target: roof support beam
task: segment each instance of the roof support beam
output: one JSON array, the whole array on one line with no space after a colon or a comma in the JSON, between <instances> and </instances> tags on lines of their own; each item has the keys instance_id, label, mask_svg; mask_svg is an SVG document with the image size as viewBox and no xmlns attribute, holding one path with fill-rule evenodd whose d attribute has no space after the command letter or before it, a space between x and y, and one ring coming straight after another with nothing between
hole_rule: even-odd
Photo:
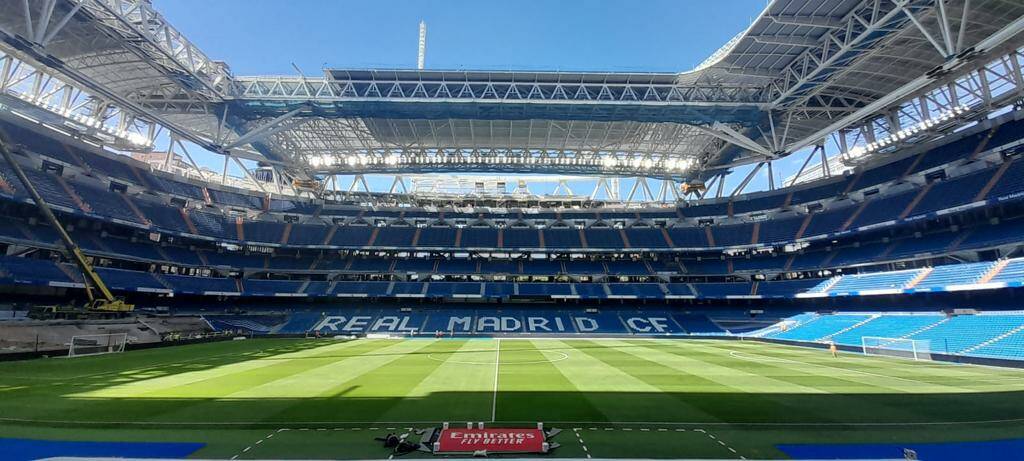
<instances>
[{"instance_id":1,"label":"roof support beam","mask_svg":"<svg viewBox=\"0 0 1024 461\"><path fill-rule=\"evenodd\" d=\"M968 22L968 18L971 11L971 0L964 0L961 18L956 43L955 52L959 53L964 50L964 43Z\"/></svg>"},{"instance_id":2,"label":"roof support beam","mask_svg":"<svg viewBox=\"0 0 1024 461\"><path fill-rule=\"evenodd\" d=\"M32 18L29 0L22 0L23 11L24 15L25 28L29 37L34 37L34 26Z\"/></svg>"},{"instance_id":3,"label":"roof support beam","mask_svg":"<svg viewBox=\"0 0 1024 461\"><path fill-rule=\"evenodd\" d=\"M32 40L38 43L42 41L43 36L46 34L51 17L56 5L56 0L45 0L42 9L42 13L34 29L33 35L31 36Z\"/></svg>"},{"instance_id":4,"label":"roof support beam","mask_svg":"<svg viewBox=\"0 0 1024 461\"><path fill-rule=\"evenodd\" d=\"M195 131L173 122L156 111L146 109L138 103L112 90L96 81L77 69L49 58L44 51L36 47L17 46L19 42L17 38L0 31L0 38L6 43L0 50L9 56L13 56L19 61L27 62L34 68L50 77L66 82L74 82L75 89L86 92L97 101L96 106L116 106L120 111L129 112L138 117L160 125L175 133L183 139L211 151L218 151L219 147ZM235 155L255 160L272 162L261 155L238 150ZM11 49L6 46L16 47Z\"/></svg>"},{"instance_id":5,"label":"roof support beam","mask_svg":"<svg viewBox=\"0 0 1024 461\"><path fill-rule=\"evenodd\" d=\"M561 178L557 183L552 195L558 195L561 193L567 196L573 196L575 195L569 184L567 180Z\"/></svg>"},{"instance_id":6,"label":"roof support beam","mask_svg":"<svg viewBox=\"0 0 1024 461\"><path fill-rule=\"evenodd\" d=\"M904 6L900 6L900 10L904 12L911 21L928 42L931 43L938 53L944 58L948 59L954 54L950 43L946 39L947 35L946 28L943 24L942 15L939 15L939 27L943 32L944 43L940 44L916 17L913 13ZM941 0L937 2L941 6L943 3Z\"/></svg>"},{"instance_id":7,"label":"roof support beam","mask_svg":"<svg viewBox=\"0 0 1024 461\"><path fill-rule=\"evenodd\" d=\"M903 14L900 8L886 4L887 9L882 9L882 2L867 2L844 19L844 26L830 32L819 42L819 46L810 47L794 60L790 66L782 72L783 77L775 82L771 97L773 105L794 104L802 96L806 96L829 71L846 62L860 49L877 40L881 40L883 30L892 23L897 21ZM899 5L904 5L908 0L902 0Z\"/></svg>"},{"instance_id":8,"label":"roof support beam","mask_svg":"<svg viewBox=\"0 0 1024 461\"><path fill-rule=\"evenodd\" d=\"M868 117L881 112L890 106L899 102L937 82L943 76L944 72L936 72L921 76L909 82L900 88L844 117L839 118L831 124L787 146L786 151L792 152L811 145L834 132L852 125ZM1020 17L979 43L974 47L980 55L1001 45L1024 31L1024 17ZM962 67L966 63L959 59L948 61L943 65L943 70L953 70Z\"/></svg>"},{"instance_id":9,"label":"roof support beam","mask_svg":"<svg viewBox=\"0 0 1024 461\"><path fill-rule=\"evenodd\" d=\"M185 74L203 87L214 100L219 100L230 86L232 77L222 65L210 59L194 44L171 24L152 6L151 2L142 0L74 0L82 4L95 16L97 21L106 25L132 43L151 59Z\"/></svg>"},{"instance_id":10,"label":"roof support beam","mask_svg":"<svg viewBox=\"0 0 1024 461\"><path fill-rule=\"evenodd\" d=\"M301 107L295 109L275 118L269 122L259 127L247 132L232 142L224 146L222 150L230 150L259 140L294 126L294 124L286 124L284 123L306 109L306 107Z\"/></svg>"},{"instance_id":11,"label":"roof support beam","mask_svg":"<svg viewBox=\"0 0 1024 461\"><path fill-rule=\"evenodd\" d=\"M395 175L391 185L389 189L389 193L393 194L398 193L400 188L401 193L408 193L408 190L405 184L404 177L401 175Z\"/></svg>"},{"instance_id":12,"label":"roof support beam","mask_svg":"<svg viewBox=\"0 0 1024 461\"><path fill-rule=\"evenodd\" d=\"M675 202L681 199L679 191L675 182L671 177L664 177L661 181L656 200L662 203L667 203L671 201Z\"/></svg>"},{"instance_id":13,"label":"roof support beam","mask_svg":"<svg viewBox=\"0 0 1024 461\"><path fill-rule=\"evenodd\" d=\"M74 15L82 8L83 4L79 3L63 16L57 24L47 30L44 30L45 34L37 42L44 47L64 28Z\"/></svg>"},{"instance_id":14,"label":"roof support beam","mask_svg":"<svg viewBox=\"0 0 1024 461\"><path fill-rule=\"evenodd\" d=\"M824 149L822 144L817 145L809 152L801 166L797 172L792 178L788 184L784 184L784 188L785 187L791 186L799 182L800 178L812 159L817 155L819 149Z\"/></svg>"},{"instance_id":15,"label":"roof support beam","mask_svg":"<svg viewBox=\"0 0 1024 461\"><path fill-rule=\"evenodd\" d=\"M728 74L740 76L766 78L775 79L779 77L779 72L768 69L745 68L741 67L731 67L727 68L716 68L721 70Z\"/></svg>"},{"instance_id":16,"label":"roof support beam","mask_svg":"<svg viewBox=\"0 0 1024 461\"><path fill-rule=\"evenodd\" d=\"M347 192L357 192L361 185L361 187L363 192L372 192L366 180L364 175L358 174L353 176L353 180Z\"/></svg>"},{"instance_id":17,"label":"roof support beam","mask_svg":"<svg viewBox=\"0 0 1024 461\"><path fill-rule=\"evenodd\" d=\"M251 173L247 167L237 158L233 156L228 155L239 167L250 181L266 194L268 194L267 190L264 187L261 182L256 179Z\"/></svg>"},{"instance_id":18,"label":"roof support beam","mask_svg":"<svg viewBox=\"0 0 1024 461\"><path fill-rule=\"evenodd\" d=\"M783 36L752 36L751 38L756 42L764 44L769 44L785 46L806 47L815 47L819 45L819 41L811 37L793 36Z\"/></svg>"},{"instance_id":19,"label":"roof support beam","mask_svg":"<svg viewBox=\"0 0 1024 461\"><path fill-rule=\"evenodd\" d=\"M814 16L780 15L769 15L767 17L777 24L799 26L815 27L833 29L837 29L843 27L843 20L834 17Z\"/></svg>"},{"instance_id":20,"label":"roof support beam","mask_svg":"<svg viewBox=\"0 0 1024 461\"><path fill-rule=\"evenodd\" d=\"M731 192L730 197L734 197L737 195L741 194L746 187L750 182L764 166L767 162L761 162L756 165L747 175L738 187Z\"/></svg>"},{"instance_id":21,"label":"roof support beam","mask_svg":"<svg viewBox=\"0 0 1024 461\"><path fill-rule=\"evenodd\" d=\"M716 122L709 128L695 125L696 128L710 135L740 147L765 156L773 156L773 153L769 151L766 147L762 146L743 134L720 122Z\"/></svg>"},{"instance_id":22,"label":"roof support beam","mask_svg":"<svg viewBox=\"0 0 1024 461\"><path fill-rule=\"evenodd\" d=\"M172 144L176 142L187 160L189 161L189 165L196 171L199 176L205 180L209 180L206 175L204 171L195 161L187 149L178 137L174 134L172 134Z\"/></svg>"}]
</instances>

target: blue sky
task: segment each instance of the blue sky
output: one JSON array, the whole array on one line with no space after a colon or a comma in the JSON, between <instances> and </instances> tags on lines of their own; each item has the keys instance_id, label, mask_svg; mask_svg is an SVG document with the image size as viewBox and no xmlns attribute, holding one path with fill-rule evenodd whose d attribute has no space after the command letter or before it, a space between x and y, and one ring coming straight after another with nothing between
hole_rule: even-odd
<instances>
[{"instance_id":1,"label":"blue sky","mask_svg":"<svg viewBox=\"0 0 1024 461\"><path fill-rule=\"evenodd\" d=\"M748 25L764 8L767 0L579 0L573 1L545 0L499 1L479 0L384 0L359 1L317 0L154 0L156 8L211 58L228 62L235 75L273 74L296 75L296 67L308 76L321 75L323 68L415 68L419 20L428 22L427 69L483 69L645 71L679 72L693 68ZM219 170L221 158L211 155L196 155L198 163ZM750 188L759 188L764 181L757 180ZM730 178L730 184L743 180Z\"/></svg>"},{"instance_id":2,"label":"blue sky","mask_svg":"<svg viewBox=\"0 0 1024 461\"><path fill-rule=\"evenodd\" d=\"M427 67L435 69L520 69L646 71L680 71L690 69L747 26L766 5L766 0L582 0L570 1L548 0L505 1L473 0L375 0L367 1L309 0L155 0L155 5L169 20L214 59L227 61L236 75L261 74L295 74L292 62L308 75L320 74L322 67L365 68L415 68L418 24L422 18L428 25Z\"/></svg>"}]
</instances>

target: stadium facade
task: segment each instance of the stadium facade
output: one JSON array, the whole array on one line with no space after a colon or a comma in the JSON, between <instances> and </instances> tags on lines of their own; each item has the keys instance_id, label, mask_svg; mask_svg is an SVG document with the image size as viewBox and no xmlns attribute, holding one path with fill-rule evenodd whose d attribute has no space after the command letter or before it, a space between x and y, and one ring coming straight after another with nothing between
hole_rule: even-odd
<instances>
[{"instance_id":1,"label":"stadium facade","mask_svg":"<svg viewBox=\"0 0 1024 461\"><path fill-rule=\"evenodd\" d=\"M101 284L142 311L203 316L207 329L296 334L323 330L349 333L466 334L753 335L819 341L888 321L891 312L944 312L935 324L998 317L999 326L943 354L1020 358L1018 344L1024 321L1014 310L1024 272L1020 255L1024 213L1024 114L1021 110L1024 5L1001 1L774 1L743 31L695 69L680 73L540 72L327 69L322 76L234 76L226 64L208 57L144 0L10 2L0 20L0 127L11 161L0 163L0 206L9 218L0 224L0 281L13 303L7 315L21 318L28 307L82 298ZM405 191L406 179L451 173L504 176L549 175L593 177L607 194L545 196L503 193L505 182L461 197ZM82 270L32 195L33 188L55 213L63 228L94 269ZM869 312L835 317L837 327L800 335L804 311L852 311ZM221 174L198 168L188 150L199 148L224 156ZM791 155L806 156L799 171L778 185L773 165ZM357 190L371 173L396 177L389 191ZM738 187L726 191L726 176L738 169L745 173ZM610 190L621 178L633 184L627 198ZM171 141L162 163L153 143L166 137ZM763 175L767 190L744 191ZM244 175L229 180L228 165L234 163ZM340 177L353 178L350 190L339 188ZM905 316L912 326L932 316ZM145 163L121 154L144 153Z\"/></svg>"}]
</instances>

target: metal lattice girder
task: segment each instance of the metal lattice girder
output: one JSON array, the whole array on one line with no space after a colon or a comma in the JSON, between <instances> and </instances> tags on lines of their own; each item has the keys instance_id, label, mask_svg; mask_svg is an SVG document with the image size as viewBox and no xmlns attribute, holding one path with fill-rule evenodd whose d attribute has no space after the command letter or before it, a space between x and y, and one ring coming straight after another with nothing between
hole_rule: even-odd
<instances>
[{"instance_id":1,"label":"metal lattice girder","mask_svg":"<svg viewBox=\"0 0 1024 461\"><path fill-rule=\"evenodd\" d=\"M709 135L690 125L667 123L523 120L420 120L398 119L341 119L312 117L304 124L268 137L265 143L298 156L321 155L345 151L373 150L383 148L411 148L428 149L465 148L549 149L568 150L646 152L680 156L691 156L707 143Z\"/></svg>"},{"instance_id":2,"label":"metal lattice girder","mask_svg":"<svg viewBox=\"0 0 1024 461\"><path fill-rule=\"evenodd\" d=\"M716 123L708 128L698 126L697 128L702 131L725 141L753 152L768 156L773 155L766 147L762 146L743 134L724 124Z\"/></svg>"},{"instance_id":3,"label":"metal lattice girder","mask_svg":"<svg viewBox=\"0 0 1024 461\"><path fill-rule=\"evenodd\" d=\"M842 26L833 28L816 46L809 46L782 72L780 77L769 85L769 92L773 107L793 106L798 104L820 84L827 80L832 73L847 66L864 52L883 39L890 33L899 30L908 19L903 10L914 11L929 7L934 3L930 0L900 0L892 1L874 0L865 2L842 20Z\"/></svg>"},{"instance_id":4,"label":"metal lattice girder","mask_svg":"<svg viewBox=\"0 0 1024 461\"><path fill-rule=\"evenodd\" d=\"M326 78L270 76L240 77L236 79L240 92L236 96L243 99L305 101L322 103L357 100L443 100L452 102L462 100L519 101L591 101L637 103L705 103L719 105L757 105L766 102L763 88L757 85L735 84L713 81L680 83L677 74L500 72L381 70L364 71L346 70L329 70Z\"/></svg>"},{"instance_id":5,"label":"metal lattice girder","mask_svg":"<svg viewBox=\"0 0 1024 461\"><path fill-rule=\"evenodd\" d=\"M212 60L154 9L150 0L73 0L81 5L95 20L121 36L125 42L133 45L143 52L147 58L156 62L168 69L174 69L181 74L188 75L195 84L191 89L195 90L198 85L206 88L205 94L218 98L231 86L232 78L227 68L223 63Z\"/></svg>"},{"instance_id":6,"label":"metal lattice girder","mask_svg":"<svg viewBox=\"0 0 1024 461\"><path fill-rule=\"evenodd\" d=\"M55 89L43 78L32 81L6 70L19 85L34 84L43 89L20 92L64 110L70 107L108 120L108 105L131 115L115 126L161 126L206 149L287 166L292 174L336 168L348 171L406 167L434 171L581 171L651 177L662 173L649 171L667 165L671 175L705 176L741 165L781 156L842 130L858 139L839 138L845 145L858 146L919 123L948 108L999 101L1008 88L1019 88L1018 56L1010 56L1003 65L986 66L968 79L947 80L940 74L963 70L946 62L968 67L980 43L1024 15L1024 3L1004 0L772 0L758 18L694 70L680 73L530 72L383 70L328 70L323 77L231 77L225 65L211 60L161 16L147 0L8 0L11 8L0 14L0 38L23 59L44 64L47 74L71 83L94 100L87 103L71 89ZM926 73L931 79L923 88L907 86ZM921 92L937 85L948 85L946 92Z\"/></svg>"},{"instance_id":7,"label":"metal lattice girder","mask_svg":"<svg viewBox=\"0 0 1024 461\"><path fill-rule=\"evenodd\" d=\"M138 114L93 96L82 89L61 79L42 69L0 50L0 99L6 100L6 105L24 112L31 112L39 119L45 119L58 125L74 124L82 132L120 149L133 150L145 150L152 147L152 141L159 127Z\"/></svg>"},{"instance_id":8,"label":"metal lattice girder","mask_svg":"<svg viewBox=\"0 0 1024 461\"><path fill-rule=\"evenodd\" d=\"M864 130L866 136L875 137L879 134L892 135L908 122L920 122L928 118L929 114L962 106L992 106L995 96L1004 96L1006 92L1005 86L1012 86L1020 90L1021 72L1020 60L1022 56L1019 49L1011 50L1008 54L987 60L978 58L987 52L1000 50L1024 31L1024 15L975 45L975 55L949 61L934 72L918 77L898 89L843 117L802 139L787 146L791 152L810 145L830 134L859 124L873 128ZM993 94L992 80L998 82L999 95ZM896 107L897 113L890 115L886 108Z\"/></svg>"},{"instance_id":9,"label":"metal lattice girder","mask_svg":"<svg viewBox=\"0 0 1024 461\"><path fill-rule=\"evenodd\" d=\"M219 151L219 146L211 141L210 136L174 122L165 114L151 110L129 98L112 91L104 85L99 84L80 71L59 63L54 63L58 68L43 66L40 62L52 61L36 48L12 49L0 44L0 56L7 58L16 72L29 68L39 81L52 85L59 84L73 89L67 93L79 95L79 100L88 100L93 110L87 124L97 128L116 114L120 117L137 124L152 125L147 140L153 140L153 130L160 128L167 129L182 138L211 151ZM237 149L233 152L238 157L254 160L266 160L262 155L247 150ZM33 93L33 105L41 101L40 96ZM127 130L133 125L121 123L119 129ZM55 113L54 109L43 104L37 106ZM0 31L0 38L10 38ZM131 148L121 144L118 148ZM69 106L73 111L79 109ZM68 116L61 112L60 116Z\"/></svg>"}]
</instances>

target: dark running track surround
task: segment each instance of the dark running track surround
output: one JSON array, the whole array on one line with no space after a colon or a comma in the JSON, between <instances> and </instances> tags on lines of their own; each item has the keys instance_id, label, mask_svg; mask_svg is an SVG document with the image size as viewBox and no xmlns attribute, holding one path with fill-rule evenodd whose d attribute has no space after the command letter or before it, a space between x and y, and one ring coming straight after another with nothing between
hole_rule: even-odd
<instances>
[{"instance_id":1,"label":"dark running track surround","mask_svg":"<svg viewBox=\"0 0 1024 461\"><path fill-rule=\"evenodd\" d=\"M894 444L783 444L775 447L794 459L904 459L904 448L915 450L920 459L930 461L964 461L987 460L1006 460L1017 459L1024 454L1024 439L1009 439L1003 440L972 442L924 443Z\"/></svg>"},{"instance_id":2,"label":"dark running track surround","mask_svg":"<svg viewBox=\"0 0 1024 461\"><path fill-rule=\"evenodd\" d=\"M148 458L181 459L186 458L206 445L205 443L140 442L104 442L47 440L0 438L0 458L9 461L27 461L55 457L93 457L116 458Z\"/></svg>"}]
</instances>

